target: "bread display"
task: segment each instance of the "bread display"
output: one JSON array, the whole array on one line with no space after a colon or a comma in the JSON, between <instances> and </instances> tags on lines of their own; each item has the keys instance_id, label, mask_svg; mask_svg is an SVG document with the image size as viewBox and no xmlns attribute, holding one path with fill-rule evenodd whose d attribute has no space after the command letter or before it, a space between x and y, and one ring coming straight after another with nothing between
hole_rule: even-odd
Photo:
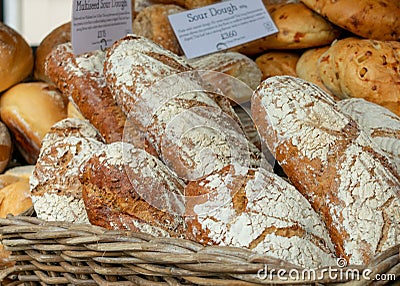
<instances>
[{"instance_id":1,"label":"bread display","mask_svg":"<svg viewBox=\"0 0 400 286\"><path fill-rule=\"evenodd\" d=\"M11 158L12 154L13 147L11 138L10 133L8 129L4 123L0 121L0 173L2 173L6 168Z\"/></svg>"},{"instance_id":2,"label":"bread display","mask_svg":"<svg viewBox=\"0 0 400 286\"><path fill-rule=\"evenodd\" d=\"M336 103L336 107L342 112L348 115L358 123L361 128L363 128L366 133L369 134L373 142L377 144L386 154L396 167L398 172L400 172L400 117L391 112L387 109L381 106L365 100L356 98L352 98L339 101Z\"/></svg>"},{"instance_id":3,"label":"bread display","mask_svg":"<svg viewBox=\"0 0 400 286\"><path fill-rule=\"evenodd\" d=\"M247 43L231 48L232 51L240 52L250 56L256 56L271 49L281 49L286 50L310 48L313 47L327 45L334 41L340 35L340 31L328 21L318 14L314 12L302 3L286 3L284 4L275 4L267 5L266 7L279 32L275 34Z\"/></svg>"},{"instance_id":4,"label":"bread display","mask_svg":"<svg viewBox=\"0 0 400 286\"><path fill-rule=\"evenodd\" d=\"M255 61L262 73L262 81L272 76L287 75L296 76L296 65L300 57L298 53L289 51L283 51L277 50L279 51L268 51L256 57Z\"/></svg>"},{"instance_id":5,"label":"bread display","mask_svg":"<svg viewBox=\"0 0 400 286\"><path fill-rule=\"evenodd\" d=\"M252 99L252 115L261 136L284 170L291 182L309 200L313 207L323 218L328 228L338 256L345 258L352 264L365 264L376 254L398 243L399 213L400 176L383 151L376 147L371 138L354 120L338 110L333 99L314 84L294 77L283 76L266 79L256 91Z\"/></svg>"},{"instance_id":6,"label":"bread display","mask_svg":"<svg viewBox=\"0 0 400 286\"><path fill-rule=\"evenodd\" d=\"M387 108L396 114L400 116L400 76L398 72L400 69L400 61L399 57L400 47L400 42L394 41L380 41L350 37L336 41L331 46L321 57L319 61L319 74L322 81L327 88L335 95L340 98L351 98L349 97L363 98L367 100L381 105Z\"/></svg>"},{"instance_id":7,"label":"bread display","mask_svg":"<svg viewBox=\"0 0 400 286\"><path fill-rule=\"evenodd\" d=\"M60 44L66 43L71 41L71 21L66 23L59 26L53 30L41 41L36 50L35 55L34 69L33 72L34 79L51 83L52 81L47 77L45 69L46 59L53 49L57 47Z\"/></svg>"},{"instance_id":8,"label":"bread display","mask_svg":"<svg viewBox=\"0 0 400 286\"><path fill-rule=\"evenodd\" d=\"M1 44L0 49L0 92L4 91L14 85L27 78L31 73L33 69L34 59L32 49L22 36L12 28L1 22L0 23L0 40Z\"/></svg>"},{"instance_id":9,"label":"bread display","mask_svg":"<svg viewBox=\"0 0 400 286\"><path fill-rule=\"evenodd\" d=\"M398 20L400 16L400 4L398 1L388 0L379 1L371 0L352 1L340 0L336 1L326 0L300 0L307 6L328 19L332 23L345 29L356 35L366 38L380 40L400 40L400 23Z\"/></svg>"},{"instance_id":10,"label":"bread display","mask_svg":"<svg viewBox=\"0 0 400 286\"><path fill-rule=\"evenodd\" d=\"M169 15L185 11L185 9L179 6L171 4L168 5L164 4L156 4L147 7L140 11L137 15L133 21L132 29L133 33L138 35L143 36L157 43L166 49L171 51L176 54L183 55L183 52L172 28L168 18Z\"/></svg>"},{"instance_id":11,"label":"bread display","mask_svg":"<svg viewBox=\"0 0 400 286\"><path fill-rule=\"evenodd\" d=\"M66 103L60 92L52 86L43 82L28 82L18 84L7 90L0 98L0 115L2 120L7 126L15 139L16 146L28 164L35 164L39 154L42 139L50 129L53 124L63 119L67 116Z\"/></svg>"}]
</instances>

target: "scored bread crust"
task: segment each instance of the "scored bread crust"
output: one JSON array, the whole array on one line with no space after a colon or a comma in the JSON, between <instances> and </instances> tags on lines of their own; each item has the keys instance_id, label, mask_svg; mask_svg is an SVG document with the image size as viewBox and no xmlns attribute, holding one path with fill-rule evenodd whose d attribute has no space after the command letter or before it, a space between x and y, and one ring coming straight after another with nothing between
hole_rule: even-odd
<instances>
[{"instance_id":1,"label":"scored bread crust","mask_svg":"<svg viewBox=\"0 0 400 286\"><path fill-rule=\"evenodd\" d=\"M261 136L284 170L290 180L304 196L306 196L316 211L321 214L328 228L338 256L348 259L351 264L366 264L378 253L398 243L399 215L400 176L384 153L373 143L369 135L364 132L354 120L338 111L332 98L315 85L298 78L284 77L273 77L264 81L254 95L252 101L252 110L253 118Z\"/></svg>"},{"instance_id":2,"label":"scored bread crust","mask_svg":"<svg viewBox=\"0 0 400 286\"><path fill-rule=\"evenodd\" d=\"M232 165L199 181L191 182L187 185L185 192L188 197L187 218L186 217L188 237L204 244L243 247L250 249L257 253L269 255L303 267L320 267L336 264L333 253L334 248L325 225L306 199L290 184L275 174L261 168L253 169L236 165Z\"/></svg>"}]
</instances>

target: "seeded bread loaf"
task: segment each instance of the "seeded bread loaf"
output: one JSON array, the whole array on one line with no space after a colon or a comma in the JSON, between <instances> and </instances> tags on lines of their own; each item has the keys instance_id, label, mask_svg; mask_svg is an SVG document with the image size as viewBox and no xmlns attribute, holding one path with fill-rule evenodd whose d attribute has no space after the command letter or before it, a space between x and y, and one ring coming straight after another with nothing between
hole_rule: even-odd
<instances>
[{"instance_id":1,"label":"seeded bread loaf","mask_svg":"<svg viewBox=\"0 0 400 286\"><path fill-rule=\"evenodd\" d=\"M373 142L383 150L396 167L398 172L400 172L400 117L381 106L362 99L352 98L350 99L345 99L337 102L336 107L342 112L352 117L367 134L369 134Z\"/></svg>"},{"instance_id":2,"label":"seeded bread loaf","mask_svg":"<svg viewBox=\"0 0 400 286\"><path fill-rule=\"evenodd\" d=\"M300 0L307 6L328 19L332 23L345 29L356 35L366 38L380 40L400 40L400 2L391 0L382 0L378 1L372 0L363 0L355 1L339 0L335 1L327 0Z\"/></svg>"},{"instance_id":3,"label":"seeded bread loaf","mask_svg":"<svg viewBox=\"0 0 400 286\"><path fill-rule=\"evenodd\" d=\"M53 220L74 222L81 223L88 223L81 192L81 185L79 180L80 168L95 150L101 147L101 137L97 130L87 121L73 118L68 118L54 125L49 133L45 136L39 157L35 166L33 174L30 180L30 187L33 204L38 217L44 220L53 221Z\"/></svg>"},{"instance_id":4,"label":"seeded bread loaf","mask_svg":"<svg viewBox=\"0 0 400 286\"><path fill-rule=\"evenodd\" d=\"M291 185L276 175L263 169L251 169L235 165L227 167L221 171L196 182L189 183L185 189L188 204L186 221L188 229L188 237L204 244L213 244L249 248L255 252L279 258L294 264L306 267L319 267L336 264L333 253L334 248L325 225L306 199Z\"/></svg>"},{"instance_id":5,"label":"seeded bread loaf","mask_svg":"<svg viewBox=\"0 0 400 286\"><path fill-rule=\"evenodd\" d=\"M345 258L352 264L367 264L375 255L399 243L398 239L400 215L400 176L383 151L377 148L370 137L354 120L338 110L333 99L315 85L298 78L284 76L269 78L262 83L253 96L252 101L252 115L261 136L293 184L310 202L313 207L323 218L328 228L338 256Z\"/></svg>"}]
</instances>

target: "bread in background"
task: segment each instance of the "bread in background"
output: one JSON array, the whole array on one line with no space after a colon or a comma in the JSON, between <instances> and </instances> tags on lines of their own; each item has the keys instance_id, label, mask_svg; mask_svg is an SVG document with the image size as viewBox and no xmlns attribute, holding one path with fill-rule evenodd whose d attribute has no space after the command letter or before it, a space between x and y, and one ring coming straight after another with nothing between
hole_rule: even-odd
<instances>
[{"instance_id":1,"label":"bread in background","mask_svg":"<svg viewBox=\"0 0 400 286\"><path fill-rule=\"evenodd\" d=\"M296 76L296 65L299 58L299 53L294 51L275 50L273 51L268 51L257 57L255 61L262 73L263 74L262 79L264 80L272 76L283 75L287 75Z\"/></svg>"}]
</instances>

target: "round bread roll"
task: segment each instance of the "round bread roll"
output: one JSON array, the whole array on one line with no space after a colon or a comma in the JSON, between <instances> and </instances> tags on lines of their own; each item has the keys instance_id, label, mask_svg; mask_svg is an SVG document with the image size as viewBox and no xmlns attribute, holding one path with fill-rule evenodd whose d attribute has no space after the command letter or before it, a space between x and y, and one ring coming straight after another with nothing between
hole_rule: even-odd
<instances>
[{"instance_id":1,"label":"round bread roll","mask_svg":"<svg viewBox=\"0 0 400 286\"><path fill-rule=\"evenodd\" d=\"M35 57L34 74L34 79L51 83L52 82L46 74L45 71L46 58L54 48L60 44L72 41L71 40L71 23L69 22L58 27L52 31L43 39L39 45L36 50Z\"/></svg>"},{"instance_id":2,"label":"round bread roll","mask_svg":"<svg viewBox=\"0 0 400 286\"><path fill-rule=\"evenodd\" d=\"M295 52L285 51L269 51L257 57L255 61L262 73L262 81L272 76L283 75L287 75L296 76L296 65L299 58L299 54Z\"/></svg>"},{"instance_id":3,"label":"round bread roll","mask_svg":"<svg viewBox=\"0 0 400 286\"><path fill-rule=\"evenodd\" d=\"M168 16L169 15L185 11L182 7L175 5L156 4L151 6L147 7L140 11L134 20L132 28L134 33L145 37L157 43L166 49L171 51L176 54L183 55L183 52L173 30L169 21Z\"/></svg>"},{"instance_id":4,"label":"round bread roll","mask_svg":"<svg viewBox=\"0 0 400 286\"><path fill-rule=\"evenodd\" d=\"M32 49L22 36L14 30L0 21L0 80L0 92L1 92L18 83L27 78L31 73L33 69L34 59Z\"/></svg>"},{"instance_id":5,"label":"round bread roll","mask_svg":"<svg viewBox=\"0 0 400 286\"><path fill-rule=\"evenodd\" d=\"M333 94L340 98L363 98L367 100L383 106L387 108L396 114L400 116L400 75L398 71L400 70L400 42L394 41L379 41L352 37L339 40L333 43L329 49L320 57L319 64L319 74L322 81Z\"/></svg>"},{"instance_id":6,"label":"round bread roll","mask_svg":"<svg viewBox=\"0 0 400 286\"><path fill-rule=\"evenodd\" d=\"M319 73L319 60L322 55L329 49L329 46L323 46L325 47L312 48L305 51L299 58L297 62L295 67L297 76L303 79L313 83L317 85L330 94L333 95L330 91L324 84L321 79Z\"/></svg>"},{"instance_id":7,"label":"round bread roll","mask_svg":"<svg viewBox=\"0 0 400 286\"><path fill-rule=\"evenodd\" d=\"M0 112L1 118L15 137L16 146L28 164L34 164L39 154L42 139L53 124L67 116L66 104L64 99L60 92L52 86L43 82L31 82L27 83L21 83L16 85L5 92L0 99Z\"/></svg>"},{"instance_id":8,"label":"round bread roll","mask_svg":"<svg viewBox=\"0 0 400 286\"><path fill-rule=\"evenodd\" d=\"M10 134L8 130L8 129L4 123L0 121L0 173L1 173L6 169L9 162L12 156L12 142Z\"/></svg>"},{"instance_id":9,"label":"round bread roll","mask_svg":"<svg viewBox=\"0 0 400 286\"><path fill-rule=\"evenodd\" d=\"M301 3L290 3L286 4L282 4L268 5L267 7L272 19L280 32L274 34L230 49L251 56L259 55L264 52L271 49L301 49L327 45L333 42L339 36L340 31L329 22L319 15Z\"/></svg>"},{"instance_id":10,"label":"round bread roll","mask_svg":"<svg viewBox=\"0 0 400 286\"><path fill-rule=\"evenodd\" d=\"M342 0L333 1L331 0L300 0L307 6L328 19L331 22L351 32L356 35L366 38L380 40L400 40L400 2L397 0L382 0L378 1L374 0L360 0L356 1Z\"/></svg>"}]
</instances>

